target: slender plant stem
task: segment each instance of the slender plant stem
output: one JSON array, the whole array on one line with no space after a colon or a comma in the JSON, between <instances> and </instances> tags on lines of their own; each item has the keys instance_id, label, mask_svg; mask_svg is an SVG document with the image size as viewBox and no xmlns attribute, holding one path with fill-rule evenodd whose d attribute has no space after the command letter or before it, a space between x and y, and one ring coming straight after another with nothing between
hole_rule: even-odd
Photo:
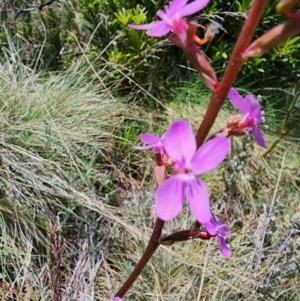
<instances>
[{"instance_id":1,"label":"slender plant stem","mask_svg":"<svg viewBox=\"0 0 300 301\"><path fill-rule=\"evenodd\" d=\"M225 70L224 75L217 90L213 92L206 113L200 126L197 132L196 137L197 146L202 145L212 126L226 98L228 93L238 74L241 68L244 61L241 55L243 51L247 48L251 41L258 25L262 14L264 10L267 0L254 0L251 6L249 13L239 36L236 44L228 64Z\"/></svg>"},{"instance_id":2,"label":"slender plant stem","mask_svg":"<svg viewBox=\"0 0 300 301\"><path fill-rule=\"evenodd\" d=\"M263 157L267 156L275 147L282 139L285 136L291 133L292 129L293 130L300 125L300 119L299 119L293 123L289 128L284 130L284 131L280 133L279 137L273 142L271 146L263 155Z\"/></svg>"},{"instance_id":3,"label":"slender plant stem","mask_svg":"<svg viewBox=\"0 0 300 301\"><path fill-rule=\"evenodd\" d=\"M283 122L281 128L281 134L284 135L286 134L286 127L291 115L293 110L295 107L298 96L299 98L300 93L299 92L294 95L293 100L290 105L288 109Z\"/></svg>"},{"instance_id":4,"label":"slender plant stem","mask_svg":"<svg viewBox=\"0 0 300 301\"><path fill-rule=\"evenodd\" d=\"M285 135L287 135L291 133L295 128L299 126L300 122L300 119L299 119L291 125L286 131Z\"/></svg>"},{"instance_id":5,"label":"slender plant stem","mask_svg":"<svg viewBox=\"0 0 300 301\"><path fill-rule=\"evenodd\" d=\"M150 259L160 244L159 239L160 238L162 229L164 225L164 221L157 219L150 239L148 244L141 258L133 271L126 281L124 283L115 296L115 297L119 297L122 298L123 296L127 291L139 275Z\"/></svg>"},{"instance_id":6,"label":"slender plant stem","mask_svg":"<svg viewBox=\"0 0 300 301\"><path fill-rule=\"evenodd\" d=\"M297 98L299 97L300 93L300 92L299 92L295 94L293 100L288 109L284 119L281 127L281 131L279 136L272 144L264 153L263 155L264 157L268 155L275 147L281 140L281 139L292 131L298 124L300 120L298 120L295 122L287 129L287 124L294 109L296 104Z\"/></svg>"}]
</instances>

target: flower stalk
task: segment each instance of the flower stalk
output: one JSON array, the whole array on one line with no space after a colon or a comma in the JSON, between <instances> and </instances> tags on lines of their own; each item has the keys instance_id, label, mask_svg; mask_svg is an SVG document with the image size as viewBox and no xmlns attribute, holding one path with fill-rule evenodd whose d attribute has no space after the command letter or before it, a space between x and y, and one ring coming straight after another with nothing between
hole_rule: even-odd
<instances>
[{"instance_id":1,"label":"flower stalk","mask_svg":"<svg viewBox=\"0 0 300 301\"><path fill-rule=\"evenodd\" d=\"M162 230L164 223L165 222L158 218L157 219L155 223L153 231L147 246L143 254L135 268L131 274L118 291L114 297L118 297L122 298L137 278L143 269L149 261L159 246L160 244L160 238Z\"/></svg>"},{"instance_id":2,"label":"flower stalk","mask_svg":"<svg viewBox=\"0 0 300 301\"><path fill-rule=\"evenodd\" d=\"M248 47L253 37L267 2L267 0L254 0L251 6L248 16L246 20L239 36L237 42L224 73L223 77L221 81L217 90L213 91L207 110L200 126L197 132L196 137L197 146L199 147L204 141L213 125L216 118L221 108L224 103L229 91L237 76L244 62L242 55L243 51Z\"/></svg>"},{"instance_id":3,"label":"flower stalk","mask_svg":"<svg viewBox=\"0 0 300 301\"><path fill-rule=\"evenodd\" d=\"M259 22L266 4L268 0L254 0L252 4L247 18L239 36L237 42L222 79L218 84L214 71L197 47L190 42L195 42L195 25L187 22L181 18L195 12L194 9L200 5L200 0L197 0L185 6L181 7L181 12L175 13L176 8L174 3L186 3L173 0L173 4L166 8L165 12L159 11L158 15L162 21L158 21L150 24L140 25L130 25L131 28L143 30L148 30L147 34L154 36L163 36L171 30L176 34L169 38L172 42L183 49L186 55L191 62L196 67L205 83L212 91L212 95L205 115L196 135L196 149L198 149L204 142L231 88L244 61L242 54L245 49L249 46ZM222 252L226 257L232 256L225 243L224 236L229 233L227 228L223 222L217 222L213 217L208 224L207 231L199 230L200 224L196 222L194 232L188 230L166 237L162 239L162 230L164 225L164 221L158 217L148 244L143 255L132 273L119 290L115 296L115 300L119 301L118 297L122 298L139 275L159 246L161 242L189 239L191 237L198 237L204 239L208 239L212 236L217 236L219 240L219 245ZM156 155L156 160L155 177L159 188L165 179L164 161L160 153L155 151L158 142L158 138L153 139L149 135L144 142L148 144L147 148L154 148ZM182 167L177 161L177 168ZM209 1L204 0L203 3L207 4ZM177 172L183 173L180 168Z\"/></svg>"}]
</instances>

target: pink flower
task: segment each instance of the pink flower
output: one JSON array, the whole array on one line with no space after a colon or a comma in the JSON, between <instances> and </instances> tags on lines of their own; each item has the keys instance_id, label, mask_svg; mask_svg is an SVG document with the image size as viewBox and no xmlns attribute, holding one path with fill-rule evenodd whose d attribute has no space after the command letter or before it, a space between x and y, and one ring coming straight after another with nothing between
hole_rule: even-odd
<instances>
[{"instance_id":1,"label":"pink flower","mask_svg":"<svg viewBox=\"0 0 300 301\"><path fill-rule=\"evenodd\" d=\"M123 300L119 297L115 297L110 301L121 301Z\"/></svg>"},{"instance_id":2,"label":"pink flower","mask_svg":"<svg viewBox=\"0 0 300 301\"><path fill-rule=\"evenodd\" d=\"M220 250L225 257L230 258L232 254L232 253L226 244L225 237L230 235L230 233L226 225L223 221L217 221L213 215L212 214L211 220L207 223L205 225L207 231L210 235L214 237L217 236L218 238L219 246Z\"/></svg>"},{"instance_id":3,"label":"pink flower","mask_svg":"<svg viewBox=\"0 0 300 301\"><path fill-rule=\"evenodd\" d=\"M174 0L170 2L169 6L165 7L165 11L158 10L157 15L162 21L157 21L152 23L140 25L132 24L127 25L131 28L139 30L147 30L147 35L155 37L159 37L163 36L167 34L172 30L175 34L183 40L187 39L186 38L186 31L188 27L187 22L182 18L195 13L202 9L207 5L210 0L195 0L194 2L187 4L188 0Z\"/></svg>"},{"instance_id":4,"label":"pink flower","mask_svg":"<svg viewBox=\"0 0 300 301\"><path fill-rule=\"evenodd\" d=\"M140 140L145 144L147 145L143 146L135 146L135 149L140 150L144 150L153 149L153 151L156 155L158 153L163 154L164 152L163 145L160 137L156 135L154 135L150 133L146 133L142 135L141 134Z\"/></svg>"},{"instance_id":5,"label":"pink flower","mask_svg":"<svg viewBox=\"0 0 300 301\"><path fill-rule=\"evenodd\" d=\"M197 150L195 138L190 124L184 120L178 120L173 123L165 134L162 140L166 153L174 162L173 166L176 174L165 181L159 186L156 192L156 212L158 217L164 221L168 221L178 215L182 209L185 197L186 196L192 213L199 222L204 224L210 221L211 217L211 211L208 191L204 183L195 176L206 173L217 167L224 159L230 148L230 141L224 137L216 137L208 141Z\"/></svg>"},{"instance_id":6,"label":"pink flower","mask_svg":"<svg viewBox=\"0 0 300 301\"><path fill-rule=\"evenodd\" d=\"M253 94L248 94L244 99L235 88L231 88L228 94L229 99L232 105L239 110L244 114L242 121L240 123L239 127L242 127L247 130L252 130L255 139L258 144L266 149L266 145L262 134L258 126L258 124L264 121L261 110L261 106Z\"/></svg>"}]
</instances>

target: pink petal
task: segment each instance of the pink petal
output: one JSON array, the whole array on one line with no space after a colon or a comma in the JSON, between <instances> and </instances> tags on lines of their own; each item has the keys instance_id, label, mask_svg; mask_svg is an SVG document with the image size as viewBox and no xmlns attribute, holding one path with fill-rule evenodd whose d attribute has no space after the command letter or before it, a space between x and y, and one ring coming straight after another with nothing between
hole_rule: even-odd
<instances>
[{"instance_id":1,"label":"pink petal","mask_svg":"<svg viewBox=\"0 0 300 301\"><path fill-rule=\"evenodd\" d=\"M165 35L169 33L171 29L168 24L167 25L165 21L159 21L155 22L153 27L148 31L147 30L147 35L155 37L160 37Z\"/></svg>"},{"instance_id":2,"label":"pink petal","mask_svg":"<svg viewBox=\"0 0 300 301\"><path fill-rule=\"evenodd\" d=\"M224 236L229 235L230 235L230 233L226 225L223 221L217 221L213 215L212 218L207 224L205 224L206 229L210 235L214 236L218 236L219 247L222 253L225 257L230 258L231 256L231 252L227 246L225 241Z\"/></svg>"},{"instance_id":3,"label":"pink petal","mask_svg":"<svg viewBox=\"0 0 300 301\"><path fill-rule=\"evenodd\" d=\"M164 182L159 186L156 192L156 213L159 218L165 221L169 221L175 217L181 212L183 205L184 200L184 196L185 184L180 175L175 175Z\"/></svg>"},{"instance_id":4,"label":"pink petal","mask_svg":"<svg viewBox=\"0 0 300 301\"><path fill-rule=\"evenodd\" d=\"M204 224L210 221L212 217L212 216L208 191L204 183L197 178L194 180L186 182L187 187L186 188L186 193L190 209L192 213L196 219L199 223Z\"/></svg>"},{"instance_id":5,"label":"pink petal","mask_svg":"<svg viewBox=\"0 0 300 301\"><path fill-rule=\"evenodd\" d=\"M168 22L170 19L164 11L160 10L158 11L157 11L156 15L160 18L167 24L168 24Z\"/></svg>"},{"instance_id":6,"label":"pink petal","mask_svg":"<svg viewBox=\"0 0 300 301\"><path fill-rule=\"evenodd\" d=\"M133 29L140 30L149 30L154 27L155 22L152 22L152 23L137 25L139 24L128 24L128 27Z\"/></svg>"},{"instance_id":7,"label":"pink petal","mask_svg":"<svg viewBox=\"0 0 300 301\"><path fill-rule=\"evenodd\" d=\"M191 3L188 4L181 9L180 8L179 14L180 12L181 17L184 17L195 13L201 10L208 4L210 0L196 0Z\"/></svg>"},{"instance_id":8,"label":"pink petal","mask_svg":"<svg viewBox=\"0 0 300 301\"><path fill-rule=\"evenodd\" d=\"M169 6L165 8L165 11L167 15L171 18L176 12L180 12L180 9L184 6L185 6L188 1L189 0L173 0L169 5Z\"/></svg>"},{"instance_id":9,"label":"pink petal","mask_svg":"<svg viewBox=\"0 0 300 301\"><path fill-rule=\"evenodd\" d=\"M178 37L182 42L184 44L186 40L187 36L187 32L188 24L183 18L178 18L180 19L173 19L172 28L173 31Z\"/></svg>"},{"instance_id":10,"label":"pink petal","mask_svg":"<svg viewBox=\"0 0 300 301\"><path fill-rule=\"evenodd\" d=\"M261 106L255 96L251 94L247 94L245 98L245 102L248 104L249 108L249 112L254 119L258 120L262 121Z\"/></svg>"},{"instance_id":11,"label":"pink petal","mask_svg":"<svg viewBox=\"0 0 300 301\"><path fill-rule=\"evenodd\" d=\"M110 301L121 301L123 300L119 297L115 297Z\"/></svg>"},{"instance_id":12,"label":"pink petal","mask_svg":"<svg viewBox=\"0 0 300 301\"><path fill-rule=\"evenodd\" d=\"M142 134L140 138L141 141L146 144L157 144L160 140L159 136L151 134L152 133L144 133L146 134Z\"/></svg>"},{"instance_id":13,"label":"pink petal","mask_svg":"<svg viewBox=\"0 0 300 301\"><path fill-rule=\"evenodd\" d=\"M211 220L211 221L205 224L205 227L207 231L211 236L215 236L217 235L217 231L216 224L215 225L214 221Z\"/></svg>"},{"instance_id":14,"label":"pink petal","mask_svg":"<svg viewBox=\"0 0 300 301\"><path fill-rule=\"evenodd\" d=\"M195 175L206 173L216 168L220 164L222 163L230 149L231 144L229 139L225 137L216 137L209 140L198 149L192 161L192 169Z\"/></svg>"},{"instance_id":15,"label":"pink petal","mask_svg":"<svg viewBox=\"0 0 300 301\"><path fill-rule=\"evenodd\" d=\"M217 229L218 233L222 236L229 236L230 234L229 230L227 226L224 221L221 221L217 222Z\"/></svg>"},{"instance_id":16,"label":"pink petal","mask_svg":"<svg viewBox=\"0 0 300 301\"><path fill-rule=\"evenodd\" d=\"M230 88L228 95L230 101L232 105L243 113L245 114L249 113L249 106L248 104L244 99L238 92L235 88Z\"/></svg>"},{"instance_id":17,"label":"pink petal","mask_svg":"<svg viewBox=\"0 0 300 301\"><path fill-rule=\"evenodd\" d=\"M225 238L221 236L218 237L219 242L219 246L220 250L222 253L226 258L230 258L232 256L232 252L231 251L228 247L226 243Z\"/></svg>"},{"instance_id":18,"label":"pink petal","mask_svg":"<svg viewBox=\"0 0 300 301\"><path fill-rule=\"evenodd\" d=\"M161 142L160 142L153 148L153 152L156 154L164 154L164 150L163 146Z\"/></svg>"},{"instance_id":19,"label":"pink petal","mask_svg":"<svg viewBox=\"0 0 300 301\"><path fill-rule=\"evenodd\" d=\"M261 132L258 126L257 125L253 125L252 129L253 131L253 135L255 139L258 144L259 145L264 148L266 148L266 146L265 141Z\"/></svg>"},{"instance_id":20,"label":"pink petal","mask_svg":"<svg viewBox=\"0 0 300 301\"><path fill-rule=\"evenodd\" d=\"M196 149L196 143L194 135L191 127L189 123L185 120L178 120L173 123L169 128L162 139L165 150L168 155L173 161L182 165L189 164L194 156Z\"/></svg>"}]
</instances>

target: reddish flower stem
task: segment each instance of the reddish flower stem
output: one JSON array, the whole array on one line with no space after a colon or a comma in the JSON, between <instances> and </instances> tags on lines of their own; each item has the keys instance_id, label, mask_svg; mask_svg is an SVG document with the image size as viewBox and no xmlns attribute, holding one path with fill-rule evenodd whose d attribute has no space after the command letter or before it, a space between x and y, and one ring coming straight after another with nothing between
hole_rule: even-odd
<instances>
[{"instance_id":1,"label":"reddish flower stem","mask_svg":"<svg viewBox=\"0 0 300 301\"><path fill-rule=\"evenodd\" d=\"M153 231L148 244L143 254L135 268L131 274L116 294L115 297L119 297L122 298L123 296L134 282L137 278L152 256L160 244L159 239L160 238L162 229L164 225L164 221L163 221L158 218L156 221Z\"/></svg>"},{"instance_id":2,"label":"reddish flower stem","mask_svg":"<svg viewBox=\"0 0 300 301\"><path fill-rule=\"evenodd\" d=\"M217 90L213 92L206 113L200 126L197 132L196 137L197 146L202 145L210 130L221 108L224 103L228 93L238 74L241 68L244 61L241 55L244 50L248 47L252 39L256 29L258 25L265 6L268 0L254 0L251 6L249 13L241 31L228 64L225 70L223 77Z\"/></svg>"},{"instance_id":3,"label":"reddish flower stem","mask_svg":"<svg viewBox=\"0 0 300 301\"><path fill-rule=\"evenodd\" d=\"M135 268L128 278L124 283L114 297L118 297L122 298L123 296L128 290L137 278L152 256L160 244L160 241L162 230L164 223L161 219L157 218L150 239L146 248L142 256L137 264ZM161 185L164 181L166 176L166 168L162 156L159 152L156 156L156 164L154 173L157 186Z\"/></svg>"}]
</instances>

